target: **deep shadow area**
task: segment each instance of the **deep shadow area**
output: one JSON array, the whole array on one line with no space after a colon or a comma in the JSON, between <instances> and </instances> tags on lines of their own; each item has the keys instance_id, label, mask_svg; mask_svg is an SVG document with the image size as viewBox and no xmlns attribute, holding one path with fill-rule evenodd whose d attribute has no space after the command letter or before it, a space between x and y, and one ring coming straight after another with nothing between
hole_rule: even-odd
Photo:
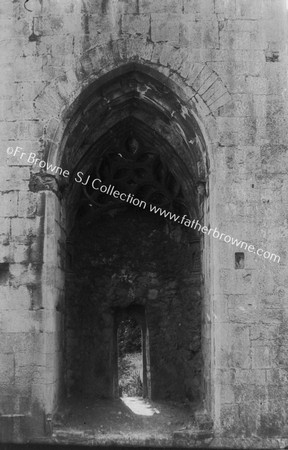
<instances>
[{"instance_id":1,"label":"deep shadow area","mask_svg":"<svg viewBox=\"0 0 288 450\"><path fill-rule=\"evenodd\" d=\"M170 224L158 216L132 206L114 215L106 215L96 222L84 223L80 221L73 237L73 252L71 270L67 277L66 292L66 326L65 371L67 395L72 396L82 395L97 398L117 398L115 367L117 363L117 339L115 333L116 312L124 311L131 307L145 310L145 328L149 334L149 358L147 371L151 380L151 387L148 386L148 397L154 400L196 401L201 398L201 376L202 366L201 343L201 299L200 254L199 238L190 230L186 231L185 227Z\"/></svg>"}]
</instances>

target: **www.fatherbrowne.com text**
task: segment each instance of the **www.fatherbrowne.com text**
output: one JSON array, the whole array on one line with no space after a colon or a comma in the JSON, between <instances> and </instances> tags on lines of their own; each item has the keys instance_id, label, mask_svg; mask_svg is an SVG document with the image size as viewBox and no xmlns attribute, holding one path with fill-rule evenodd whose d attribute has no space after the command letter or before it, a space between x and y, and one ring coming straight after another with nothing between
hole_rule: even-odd
<instances>
[{"instance_id":1,"label":"www.fatherbrowne.com text","mask_svg":"<svg viewBox=\"0 0 288 450\"><path fill-rule=\"evenodd\" d=\"M277 255L251 245L244 241L239 240L219 231L215 228L204 226L196 219L190 220L187 215L180 216L155 205L149 204L149 210L151 213L158 214L165 218L189 228L200 231L204 234L211 235L216 239L222 240L226 243L230 243L240 249L244 249L259 256L274 262L280 263L280 256ZM98 178L91 180L91 175L88 175L84 181L84 172L79 171L74 179L75 182L80 183L85 186L90 183L92 188L122 201L133 205L142 209L147 209L147 204L144 200L140 200L130 193L129 194L119 191L112 185L107 186ZM7 154L15 156L18 154L20 160L22 160L24 154L29 165L37 165L42 169L46 168L46 170L55 175L61 175L67 178L70 174L68 170L64 170L59 166L49 164L45 161L37 158L35 153L29 153L27 157L25 152L21 152L22 148L18 147L15 150L11 147L7 147Z\"/></svg>"}]
</instances>

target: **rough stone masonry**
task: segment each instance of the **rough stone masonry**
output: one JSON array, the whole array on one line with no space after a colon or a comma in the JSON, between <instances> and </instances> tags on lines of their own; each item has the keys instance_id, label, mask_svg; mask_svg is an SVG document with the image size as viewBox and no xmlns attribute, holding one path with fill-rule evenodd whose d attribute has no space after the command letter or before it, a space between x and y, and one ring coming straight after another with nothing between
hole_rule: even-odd
<instances>
[{"instance_id":1,"label":"rough stone masonry","mask_svg":"<svg viewBox=\"0 0 288 450\"><path fill-rule=\"evenodd\" d=\"M1 0L0 11L1 35L0 206L0 442L38 441L50 435L54 417L64 398L76 392L100 395L104 388L109 398L115 398L116 311L141 307L147 354L147 390L149 398L198 400L198 416L206 416L213 425L213 445L284 447L288 442L288 280L287 263L288 211L287 132L288 127L287 54L287 12L284 0L28 0ZM184 229L140 212L87 191L80 183L72 182L77 172L102 174L106 186L111 179L119 190L129 192L199 221L280 256L279 265L247 251L242 255L231 245ZM50 171L7 153L9 147L37 155L40 160L68 171L70 178Z\"/></svg>"}]
</instances>

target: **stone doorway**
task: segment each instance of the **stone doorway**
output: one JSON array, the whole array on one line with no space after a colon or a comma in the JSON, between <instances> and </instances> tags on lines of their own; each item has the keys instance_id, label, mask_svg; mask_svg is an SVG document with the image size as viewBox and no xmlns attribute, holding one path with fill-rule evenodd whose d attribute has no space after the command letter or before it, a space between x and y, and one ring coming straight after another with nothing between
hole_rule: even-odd
<instances>
[{"instance_id":1,"label":"stone doorway","mask_svg":"<svg viewBox=\"0 0 288 450\"><path fill-rule=\"evenodd\" d=\"M134 305L123 310L119 309L115 311L115 336L117 351L115 355L115 385L114 398L131 397L151 398L151 392L150 366L149 343L149 333L146 321L145 308L140 305Z\"/></svg>"},{"instance_id":2,"label":"stone doorway","mask_svg":"<svg viewBox=\"0 0 288 450\"><path fill-rule=\"evenodd\" d=\"M100 88L98 83L78 101L74 116L70 119L69 134L63 137L62 166L69 167L74 178L70 183L62 186L66 228L66 266L65 301L61 307L64 325L61 330L64 347L62 379L64 397L73 403L78 397L95 401L113 401L119 397L117 353L117 331L119 323L128 312L138 316L142 332L143 369L143 396L155 401L188 403L193 408L210 402L209 327L205 326L204 297L207 304L209 282L204 286L205 257L203 258L203 240L198 228L191 227L192 219L199 224L208 212L206 179L208 170L204 141L194 116L183 112L182 99L163 83L159 74L153 79L153 71L146 72L134 65L109 75ZM92 123L81 131L84 118ZM109 108L105 110L108 97ZM206 257L209 248L206 243Z\"/></svg>"}]
</instances>

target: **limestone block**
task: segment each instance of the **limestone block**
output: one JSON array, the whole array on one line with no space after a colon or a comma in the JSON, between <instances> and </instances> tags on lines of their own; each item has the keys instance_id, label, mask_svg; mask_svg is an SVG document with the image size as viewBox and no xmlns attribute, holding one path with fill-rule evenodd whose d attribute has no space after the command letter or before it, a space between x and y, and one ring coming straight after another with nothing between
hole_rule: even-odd
<instances>
[{"instance_id":1,"label":"limestone block","mask_svg":"<svg viewBox=\"0 0 288 450\"><path fill-rule=\"evenodd\" d=\"M30 172L28 167L0 167L0 188L3 192L5 190L9 191L24 190L28 190L28 182L30 178Z\"/></svg>"},{"instance_id":2,"label":"limestone block","mask_svg":"<svg viewBox=\"0 0 288 450\"><path fill-rule=\"evenodd\" d=\"M37 361L37 365L34 366L33 373L33 384L32 388L34 391L34 386L37 385L41 385L39 384L44 383L46 371L44 358L44 354L40 356L42 356L42 360L41 361L39 360Z\"/></svg>"},{"instance_id":3,"label":"limestone block","mask_svg":"<svg viewBox=\"0 0 288 450\"><path fill-rule=\"evenodd\" d=\"M30 25L28 21L29 20L14 21L12 17L7 17L6 13L5 11L5 15L1 15L0 24L0 35L1 41L5 39L14 38L20 36L29 36L30 29Z\"/></svg>"},{"instance_id":4,"label":"limestone block","mask_svg":"<svg viewBox=\"0 0 288 450\"><path fill-rule=\"evenodd\" d=\"M89 12L91 14L101 14L103 15L107 13L107 9L106 7L108 2L107 1L97 0L87 0L84 4L80 4L80 11L81 13L85 13ZM69 7L69 3L68 1L66 8L72 12L75 10L75 3L74 5L72 1ZM51 9L49 8L48 12Z\"/></svg>"},{"instance_id":5,"label":"limestone block","mask_svg":"<svg viewBox=\"0 0 288 450\"><path fill-rule=\"evenodd\" d=\"M17 238L25 237L30 236L37 236L39 228L40 220L38 216L34 218L13 218L11 221L11 235L13 239L13 240L17 241Z\"/></svg>"},{"instance_id":6,"label":"limestone block","mask_svg":"<svg viewBox=\"0 0 288 450\"><path fill-rule=\"evenodd\" d=\"M33 103L30 101L15 101L12 100L8 101L2 102L0 116L2 121L3 120L12 121L17 119L21 119L24 117L31 120L36 118L36 115L33 109Z\"/></svg>"},{"instance_id":7,"label":"limestone block","mask_svg":"<svg viewBox=\"0 0 288 450\"><path fill-rule=\"evenodd\" d=\"M245 50L249 48L257 50L261 50L265 49L267 45L265 41L261 37L261 36L254 31L253 35L250 31L237 31L239 32L222 30L220 37L220 41L221 49L225 49L225 48L237 50Z\"/></svg>"},{"instance_id":8,"label":"limestone block","mask_svg":"<svg viewBox=\"0 0 288 450\"><path fill-rule=\"evenodd\" d=\"M201 21L201 47L204 48L216 48L216 49L220 48L219 33L218 26L218 22L215 17L215 19L210 19L209 21L205 20Z\"/></svg>"},{"instance_id":9,"label":"limestone block","mask_svg":"<svg viewBox=\"0 0 288 450\"><path fill-rule=\"evenodd\" d=\"M287 145L283 145L279 144L273 142L273 145L269 143L260 147L261 153L261 158L262 170L264 170L266 174L281 173L286 173L284 168L286 163ZM270 186L280 193L279 192L279 187L281 190L281 186ZM267 183L265 180L265 185L267 189ZM271 150L273 146L273 151Z\"/></svg>"},{"instance_id":10,"label":"limestone block","mask_svg":"<svg viewBox=\"0 0 288 450\"><path fill-rule=\"evenodd\" d=\"M219 111L222 107L231 102L231 95L227 91L223 93L225 89L223 84L219 90L221 89L222 93L221 96L219 92L213 94L209 97L207 101L207 105L211 111L214 115L219 115ZM202 95L205 101L205 95L209 96L210 95L210 91Z\"/></svg>"},{"instance_id":11,"label":"limestone block","mask_svg":"<svg viewBox=\"0 0 288 450\"><path fill-rule=\"evenodd\" d=\"M71 13L69 13L64 15L63 20L63 29L65 32L64 43L65 41L65 47L68 49L72 43L72 53L69 54L73 54L73 50L76 51L75 42L73 47L73 35L77 33L82 34L81 25L81 21L82 17L79 12L79 14L75 14L75 12ZM91 19L89 20L94 20L94 16L93 19L90 15ZM49 38L48 41L49 43Z\"/></svg>"},{"instance_id":12,"label":"limestone block","mask_svg":"<svg viewBox=\"0 0 288 450\"><path fill-rule=\"evenodd\" d=\"M227 103L231 103L231 96L228 92L226 87L220 80L216 79L214 84L212 84L210 88L205 92L203 94L203 99L207 104L209 108L213 107L213 109L217 108L217 109L221 107Z\"/></svg>"},{"instance_id":13,"label":"limestone block","mask_svg":"<svg viewBox=\"0 0 288 450\"><path fill-rule=\"evenodd\" d=\"M163 42L168 41L174 44L179 44L179 32L180 26L179 19L177 15L168 14L164 14L156 13L151 18L151 40L154 42Z\"/></svg>"},{"instance_id":14,"label":"limestone block","mask_svg":"<svg viewBox=\"0 0 288 450\"><path fill-rule=\"evenodd\" d=\"M11 311L16 310L24 310L22 309L28 310L31 304L31 300L29 291L26 286L21 286L17 289L14 289L10 286L2 286L1 291L1 310L7 310Z\"/></svg>"},{"instance_id":15,"label":"limestone block","mask_svg":"<svg viewBox=\"0 0 288 450\"><path fill-rule=\"evenodd\" d=\"M175 53L175 49L172 45L165 43L159 47L159 61L161 65L167 66L168 63L170 63L171 54L172 54L174 50Z\"/></svg>"},{"instance_id":16,"label":"limestone block","mask_svg":"<svg viewBox=\"0 0 288 450\"><path fill-rule=\"evenodd\" d=\"M223 367L230 367L247 369L250 368L251 363L250 352L249 329L247 326L243 325L223 323L218 325L222 328L223 336L221 340L221 351L219 363Z\"/></svg>"},{"instance_id":17,"label":"limestone block","mask_svg":"<svg viewBox=\"0 0 288 450\"><path fill-rule=\"evenodd\" d=\"M43 281L45 288L46 289L50 289L50 286L55 286L56 288L63 289L64 284L65 280L64 274L60 268L50 265L46 264L43 269Z\"/></svg>"},{"instance_id":18,"label":"limestone block","mask_svg":"<svg viewBox=\"0 0 288 450\"><path fill-rule=\"evenodd\" d=\"M239 406L234 404L234 405L226 404L228 405L223 405L221 406L220 415L220 422L222 429L228 431L235 432L239 423Z\"/></svg>"},{"instance_id":19,"label":"limestone block","mask_svg":"<svg viewBox=\"0 0 288 450\"><path fill-rule=\"evenodd\" d=\"M286 340L285 345L281 345L276 348L274 348L274 354L275 356L273 358L274 362L276 362L277 366L283 367L283 368L287 367L288 360L287 349L287 342Z\"/></svg>"},{"instance_id":20,"label":"limestone block","mask_svg":"<svg viewBox=\"0 0 288 450\"><path fill-rule=\"evenodd\" d=\"M40 146L39 141L24 141L20 142L15 140L11 140L9 141L3 141L3 151L2 155L3 161L3 166L7 165L11 167L15 166L24 167L29 167L32 165L28 161L29 156L30 152L36 153L37 154L39 150ZM11 154L7 155L7 149L9 154L11 151ZM17 147L18 149L16 153Z\"/></svg>"},{"instance_id":21,"label":"limestone block","mask_svg":"<svg viewBox=\"0 0 288 450\"><path fill-rule=\"evenodd\" d=\"M267 294L262 300L263 308L276 309L281 309L285 308L285 304L286 304L285 300L287 297L288 290L281 286L280 286L276 288L276 293L274 294Z\"/></svg>"},{"instance_id":22,"label":"limestone block","mask_svg":"<svg viewBox=\"0 0 288 450\"><path fill-rule=\"evenodd\" d=\"M283 18L278 17L271 20L271 17L267 20L263 21L263 32L265 32L265 37L267 41L273 43L277 42L278 43L277 48L274 49L279 51L281 47L282 49L283 41L283 27L285 27L285 25L283 21Z\"/></svg>"},{"instance_id":23,"label":"limestone block","mask_svg":"<svg viewBox=\"0 0 288 450\"><path fill-rule=\"evenodd\" d=\"M64 14L63 16L59 15L54 15L50 10L50 14L44 15L39 17L38 20L38 29L40 33L41 31L41 35L46 36L52 36L65 34L63 32Z\"/></svg>"},{"instance_id":24,"label":"limestone block","mask_svg":"<svg viewBox=\"0 0 288 450\"><path fill-rule=\"evenodd\" d=\"M17 81L40 81L43 79L42 70L43 61L33 56L22 57L24 56L17 58L13 64L13 75L11 79Z\"/></svg>"},{"instance_id":25,"label":"limestone block","mask_svg":"<svg viewBox=\"0 0 288 450\"><path fill-rule=\"evenodd\" d=\"M0 345L1 353L15 353L15 351L22 352L29 350L34 348L35 343L35 339L38 343L38 337L32 333L5 333L1 334Z\"/></svg>"},{"instance_id":26,"label":"limestone block","mask_svg":"<svg viewBox=\"0 0 288 450\"><path fill-rule=\"evenodd\" d=\"M252 347L252 367L258 369L268 369L273 367L273 362L271 353L271 349L267 346L259 346L255 347Z\"/></svg>"},{"instance_id":27,"label":"limestone block","mask_svg":"<svg viewBox=\"0 0 288 450\"><path fill-rule=\"evenodd\" d=\"M44 311L42 315L43 315L45 330L46 333L56 332L59 326L59 322L61 314L54 309L53 311L51 310Z\"/></svg>"},{"instance_id":28,"label":"limestone block","mask_svg":"<svg viewBox=\"0 0 288 450\"><path fill-rule=\"evenodd\" d=\"M53 351L58 352L61 350L62 346L62 342L58 335L57 335L53 332L47 332L43 334L43 335L45 342L45 348L46 348L48 353L52 353Z\"/></svg>"},{"instance_id":29,"label":"limestone block","mask_svg":"<svg viewBox=\"0 0 288 450\"><path fill-rule=\"evenodd\" d=\"M265 36L263 32L263 22L261 21L256 21L252 19L245 19L247 20L240 19L237 19L233 20L225 21L223 29L228 32L231 32L237 34L237 33L248 32L252 34L257 34L263 40L265 40Z\"/></svg>"},{"instance_id":30,"label":"limestone block","mask_svg":"<svg viewBox=\"0 0 288 450\"><path fill-rule=\"evenodd\" d=\"M279 97L269 96L267 103L267 122L266 120L267 133L273 143L278 144L282 144L286 145L287 141L286 132L288 123L287 112L287 106L281 101L280 101Z\"/></svg>"},{"instance_id":31,"label":"limestone block","mask_svg":"<svg viewBox=\"0 0 288 450\"><path fill-rule=\"evenodd\" d=\"M215 15L215 4L214 0L206 0L204 1L200 1L200 12L202 19L206 20L204 19L208 17L209 17L210 20L211 16Z\"/></svg>"},{"instance_id":32,"label":"limestone block","mask_svg":"<svg viewBox=\"0 0 288 450\"><path fill-rule=\"evenodd\" d=\"M0 262L5 264L9 263L14 262L11 246L9 241L9 237L2 237L0 240L1 245L0 246ZM2 269L1 284L9 283L9 267L8 270L4 271Z\"/></svg>"},{"instance_id":33,"label":"limestone block","mask_svg":"<svg viewBox=\"0 0 288 450\"><path fill-rule=\"evenodd\" d=\"M211 96L214 95L218 94L218 98L222 94L220 90L222 86L217 74L213 71L208 78L204 82L200 87L198 90L198 94L201 95L204 100L204 101L208 101Z\"/></svg>"},{"instance_id":34,"label":"limestone block","mask_svg":"<svg viewBox=\"0 0 288 450\"><path fill-rule=\"evenodd\" d=\"M194 14L198 13L200 16L201 8L201 0L184 0L183 3L183 13L186 14Z\"/></svg>"},{"instance_id":35,"label":"limestone block","mask_svg":"<svg viewBox=\"0 0 288 450\"><path fill-rule=\"evenodd\" d=\"M15 387L21 390L22 396L26 393L30 393L31 387L31 382L33 381L34 371L35 365L34 367L33 361L31 357L31 353L33 356L33 352L25 352L23 353L16 353L15 358Z\"/></svg>"},{"instance_id":36,"label":"limestone block","mask_svg":"<svg viewBox=\"0 0 288 450\"><path fill-rule=\"evenodd\" d=\"M212 60L207 62L207 65L213 69L219 76L225 85L230 80L231 84L231 78L236 77L240 75L244 75L259 76L264 73L265 67L265 60L263 57L263 52L252 50L248 54L246 50L234 50L235 58L231 62L229 55L230 53L228 49L219 51L219 61L215 58Z\"/></svg>"},{"instance_id":37,"label":"limestone block","mask_svg":"<svg viewBox=\"0 0 288 450\"><path fill-rule=\"evenodd\" d=\"M30 261L30 249L28 245L22 244L21 244L17 242L17 243L11 245L10 247L10 251L11 257L10 255L10 260L16 263L29 263Z\"/></svg>"},{"instance_id":38,"label":"limestone block","mask_svg":"<svg viewBox=\"0 0 288 450\"><path fill-rule=\"evenodd\" d=\"M236 369L234 372L234 379L233 381L235 385L259 385L264 386L266 383L266 370L258 369Z\"/></svg>"},{"instance_id":39,"label":"limestone block","mask_svg":"<svg viewBox=\"0 0 288 450\"><path fill-rule=\"evenodd\" d=\"M198 21L197 21L193 18L192 20L190 19L185 18L186 20L181 21L180 28L180 43L184 46L188 46L192 44L194 49L201 48L202 40L201 31L202 33L202 23Z\"/></svg>"},{"instance_id":40,"label":"limestone block","mask_svg":"<svg viewBox=\"0 0 288 450\"><path fill-rule=\"evenodd\" d=\"M277 22L278 19L281 18L284 23L286 20L286 8L285 1L281 0L274 0L272 1L268 0L264 0L262 3L263 18L267 20L272 20Z\"/></svg>"},{"instance_id":41,"label":"limestone block","mask_svg":"<svg viewBox=\"0 0 288 450\"><path fill-rule=\"evenodd\" d=\"M247 0L236 0L236 17L238 17L244 19L258 19L262 17L263 16L262 3L262 2Z\"/></svg>"},{"instance_id":42,"label":"limestone block","mask_svg":"<svg viewBox=\"0 0 288 450\"><path fill-rule=\"evenodd\" d=\"M195 79L194 78L193 85L193 89L197 91L201 88L204 83L213 76L213 72L211 72L211 70L207 65L203 65L203 67L201 71Z\"/></svg>"},{"instance_id":43,"label":"limestone block","mask_svg":"<svg viewBox=\"0 0 288 450\"><path fill-rule=\"evenodd\" d=\"M288 374L286 369L284 368L271 368L273 369L268 369L264 372L266 372L267 382L270 385L283 385L287 386L288 378Z\"/></svg>"},{"instance_id":44,"label":"limestone block","mask_svg":"<svg viewBox=\"0 0 288 450\"><path fill-rule=\"evenodd\" d=\"M147 42L146 40L145 45L139 45L139 49L137 53L137 54L139 57L143 62L152 60L151 59L153 50L153 43L149 41ZM127 57L129 57L128 53L127 52ZM131 41L129 40L128 42L130 43ZM132 43L134 41L133 39Z\"/></svg>"},{"instance_id":45,"label":"limestone block","mask_svg":"<svg viewBox=\"0 0 288 450\"><path fill-rule=\"evenodd\" d=\"M50 264L52 265L57 257L57 249L58 237L52 234L46 236L45 241L45 248L44 253L45 263Z\"/></svg>"},{"instance_id":46,"label":"limestone block","mask_svg":"<svg viewBox=\"0 0 288 450\"><path fill-rule=\"evenodd\" d=\"M251 116L242 118L233 117L227 118L217 117L217 122L219 129L219 139L221 144L225 146L230 146L236 144L243 146L249 146L257 144L258 121L255 117Z\"/></svg>"},{"instance_id":47,"label":"limestone block","mask_svg":"<svg viewBox=\"0 0 288 450\"><path fill-rule=\"evenodd\" d=\"M241 251L237 247L231 243L222 242L224 243L220 247L219 245L218 256L219 260L218 265L219 263L219 268L227 269L234 268L235 270L235 252ZM246 251L244 251L245 261L245 269L255 269L257 266L253 257L253 254ZM220 228L226 231L228 236L232 236L232 231L227 232L227 228L225 230L224 226ZM241 232L236 239L240 239ZM223 242L223 236L221 240ZM234 240L236 238L233 236ZM233 227L233 224L230 225Z\"/></svg>"},{"instance_id":48,"label":"limestone block","mask_svg":"<svg viewBox=\"0 0 288 450\"><path fill-rule=\"evenodd\" d=\"M244 431L250 436L254 434L255 435L259 429L260 415L262 409L263 411L263 407L259 401L255 402L244 403L239 405L239 421L238 423L243 434ZM263 403L266 405L266 402Z\"/></svg>"},{"instance_id":49,"label":"limestone block","mask_svg":"<svg viewBox=\"0 0 288 450\"><path fill-rule=\"evenodd\" d=\"M15 374L14 373L14 354L12 353L1 353L0 356L0 385L2 389L6 386L6 387L13 383ZM0 407L0 413L1 411L1 405Z\"/></svg>"},{"instance_id":50,"label":"limestone block","mask_svg":"<svg viewBox=\"0 0 288 450\"><path fill-rule=\"evenodd\" d=\"M257 276L255 270L232 270L220 269L220 287L222 291L226 294L250 294L251 290L255 290L257 282Z\"/></svg>"},{"instance_id":51,"label":"limestone block","mask_svg":"<svg viewBox=\"0 0 288 450\"><path fill-rule=\"evenodd\" d=\"M116 40L120 35L121 31L122 17L120 16L111 17L111 15L95 15L91 16L83 15L81 18L81 23L82 29L79 33L86 35L86 40L89 38L90 44L94 43L98 45L101 43L105 44L105 41L109 40L109 36ZM72 35L76 32L72 29L71 33ZM77 25L76 29L80 26Z\"/></svg>"},{"instance_id":52,"label":"limestone block","mask_svg":"<svg viewBox=\"0 0 288 450\"><path fill-rule=\"evenodd\" d=\"M0 14L2 15L7 14L7 17L11 17L13 16L14 8L15 10L15 5L11 4L12 3L8 0L4 0L1 2L0 9Z\"/></svg>"},{"instance_id":53,"label":"limestone block","mask_svg":"<svg viewBox=\"0 0 288 450\"><path fill-rule=\"evenodd\" d=\"M18 264L14 263L16 264L11 264L9 267L10 275L11 273L11 278L10 282L11 286L17 289L19 286L31 284L37 284L37 280L39 279L39 268L36 266L29 265L27 268L27 264Z\"/></svg>"},{"instance_id":54,"label":"limestone block","mask_svg":"<svg viewBox=\"0 0 288 450\"><path fill-rule=\"evenodd\" d=\"M215 381L218 386L223 385L230 384L230 385L234 384L235 378L235 374L237 371L241 373L244 370L240 369L218 368L215 371Z\"/></svg>"},{"instance_id":55,"label":"limestone block","mask_svg":"<svg viewBox=\"0 0 288 450\"><path fill-rule=\"evenodd\" d=\"M263 77L261 77L247 76L246 80L247 82L247 91L253 93L253 94L264 95L267 91L267 79Z\"/></svg>"},{"instance_id":56,"label":"limestone block","mask_svg":"<svg viewBox=\"0 0 288 450\"><path fill-rule=\"evenodd\" d=\"M237 173L244 172L247 174L250 172L254 173L261 170L261 146L237 146L237 148L231 147L224 147L218 150L218 154L220 158L220 151L224 155L220 159L219 169L224 163L227 168L227 177L232 175L233 179ZM251 195L249 191L249 199L253 200L251 196L254 193L251 190ZM234 175L230 174L230 170L235 170ZM242 204L240 202L239 207L240 212L241 210ZM255 199L257 201L259 200L258 193ZM253 188L256 189L256 181ZM245 179L242 175L240 179Z\"/></svg>"},{"instance_id":57,"label":"limestone block","mask_svg":"<svg viewBox=\"0 0 288 450\"><path fill-rule=\"evenodd\" d=\"M18 193L13 191L14 192L8 192L0 193L0 216L3 217L16 217L17 215L18 199Z\"/></svg>"},{"instance_id":58,"label":"limestone block","mask_svg":"<svg viewBox=\"0 0 288 450\"><path fill-rule=\"evenodd\" d=\"M36 214L39 214L40 202L39 195L36 193L30 191L26 192L21 191L19 192L18 213L18 217L21 218L34 218Z\"/></svg>"},{"instance_id":59,"label":"limestone block","mask_svg":"<svg viewBox=\"0 0 288 450\"><path fill-rule=\"evenodd\" d=\"M213 297L213 314L212 318L214 323L218 322L218 323L227 321L228 317L229 298L230 297L226 295L216 294Z\"/></svg>"},{"instance_id":60,"label":"limestone block","mask_svg":"<svg viewBox=\"0 0 288 450\"><path fill-rule=\"evenodd\" d=\"M17 138L18 132L18 127L17 123L13 122L1 122L0 125L0 130L2 139L6 141L7 140L11 141Z\"/></svg>"},{"instance_id":61,"label":"limestone block","mask_svg":"<svg viewBox=\"0 0 288 450\"><path fill-rule=\"evenodd\" d=\"M215 13L226 19L227 18L235 18L236 12L236 0L215 0Z\"/></svg>"},{"instance_id":62,"label":"limestone block","mask_svg":"<svg viewBox=\"0 0 288 450\"><path fill-rule=\"evenodd\" d=\"M45 193L46 201L46 217L47 215L46 224L46 230L47 234L54 234L55 226L55 219L59 224L60 220L60 217L61 205L58 198L57 197L54 193L50 191L46 191Z\"/></svg>"},{"instance_id":63,"label":"limestone block","mask_svg":"<svg viewBox=\"0 0 288 450\"><path fill-rule=\"evenodd\" d=\"M44 88L46 85L45 81L41 80L30 80L30 79L26 81L21 79L21 81L18 81L13 84L13 87L15 84L16 92L15 96L20 100L18 101L28 102L33 101L40 93ZM20 141L19 146L22 146Z\"/></svg>"},{"instance_id":64,"label":"limestone block","mask_svg":"<svg viewBox=\"0 0 288 450\"><path fill-rule=\"evenodd\" d=\"M156 2L152 0L139 0L139 12L142 13L150 13L154 15L154 13L180 13L182 9L182 7L181 2L180 2L173 0L160 0Z\"/></svg>"},{"instance_id":65,"label":"limestone block","mask_svg":"<svg viewBox=\"0 0 288 450\"><path fill-rule=\"evenodd\" d=\"M35 108L37 112L37 113L42 114L47 116L49 113L53 118L55 115L55 111L59 111L61 109L63 102L63 100L60 95L57 89L55 89L55 86L51 86L44 91L38 96L36 101L35 102ZM31 140L31 135L30 138Z\"/></svg>"},{"instance_id":66,"label":"limestone block","mask_svg":"<svg viewBox=\"0 0 288 450\"><path fill-rule=\"evenodd\" d=\"M147 14L134 15L132 14L126 14L122 16L122 33L127 33L130 35L138 34L144 35L144 37L148 34L150 27L150 16Z\"/></svg>"},{"instance_id":67,"label":"limestone block","mask_svg":"<svg viewBox=\"0 0 288 450\"><path fill-rule=\"evenodd\" d=\"M220 390L221 396L220 394L220 399L221 405L226 404L235 404L235 399L234 386L230 384L225 384L225 387L221 386Z\"/></svg>"},{"instance_id":68,"label":"limestone block","mask_svg":"<svg viewBox=\"0 0 288 450\"><path fill-rule=\"evenodd\" d=\"M240 294L236 295L233 294L228 296L228 308L230 313L230 310L235 310L244 311L245 309L252 308L255 310L260 307L259 306L260 302L259 303L259 298L256 296L248 295L244 295Z\"/></svg>"},{"instance_id":69,"label":"limestone block","mask_svg":"<svg viewBox=\"0 0 288 450\"><path fill-rule=\"evenodd\" d=\"M11 333L15 333L37 331L39 328L39 322L34 320L35 316L35 313L31 311L21 311L21 310L16 313L12 310L7 310L1 312L0 318L1 328L4 332Z\"/></svg>"},{"instance_id":70,"label":"limestone block","mask_svg":"<svg viewBox=\"0 0 288 450\"><path fill-rule=\"evenodd\" d=\"M4 236L8 237L10 233L10 219L8 218L2 218L1 216L0 221L0 235L4 235Z\"/></svg>"},{"instance_id":71,"label":"limestone block","mask_svg":"<svg viewBox=\"0 0 288 450\"><path fill-rule=\"evenodd\" d=\"M46 404L47 410L52 412L55 407L54 402L55 404L55 400L54 400L57 394L59 380L56 380L50 383L45 383L45 392L47 396L47 402ZM43 388L42 386L42 390L43 392Z\"/></svg>"},{"instance_id":72,"label":"limestone block","mask_svg":"<svg viewBox=\"0 0 288 450\"><path fill-rule=\"evenodd\" d=\"M264 323L268 323L269 321L279 323L281 319L281 314L279 309L277 310L260 308L256 308L252 306L248 305L249 306L245 306L235 309L229 310L229 318L231 322L240 323L258 323L262 321Z\"/></svg>"},{"instance_id":73,"label":"limestone block","mask_svg":"<svg viewBox=\"0 0 288 450\"><path fill-rule=\"evenodd\" d=\"M197 106L197 110L203 115L203 117L207 116L212 113L210 109L202 98L199 94L196 94L194 98ZM214 136L215 140L217 140L217 136L218 135Z\"/></svg>"},{"instance_id":74,"label":"limestone block","mask_svg":"<svg viewBox=\"0 0 288 450\"><path fill-rule=\"evenodd\" d=\"M230 73L225 76L223 81L226 87L228 92L231 94L245 94L248 92L247 87L246 76L241 74L233 74L233 75Z\"/></svg>"},{"instance_id":75,"label":"limestone block","mask_svg":"<svg viewBox=\"0 0 288 450\"><path fill-rule=\"evenodd\" d=\"M17 94L17 87L18 87L17 83L5 83L3 79L3 81L0 87L0 92L1 98L3 101L7 100L11 101L11 98L15 98ZM4 110L3 106L2 109Z\"/></svg>"},{"instance_id":76,"label":"limestone block","mask_svg":"<svg viewBox=\"0 0 288 450\"><path fill-rule=\"evenodd\" d=\"M181 68L181 76L186 80L193 67L193 66L195 63L195 59L196 59L197 62L197 58L193 58L190 51L189 50L189 55L187 55L187 57L183 62Z\"/></svg>"}]
</instances>

